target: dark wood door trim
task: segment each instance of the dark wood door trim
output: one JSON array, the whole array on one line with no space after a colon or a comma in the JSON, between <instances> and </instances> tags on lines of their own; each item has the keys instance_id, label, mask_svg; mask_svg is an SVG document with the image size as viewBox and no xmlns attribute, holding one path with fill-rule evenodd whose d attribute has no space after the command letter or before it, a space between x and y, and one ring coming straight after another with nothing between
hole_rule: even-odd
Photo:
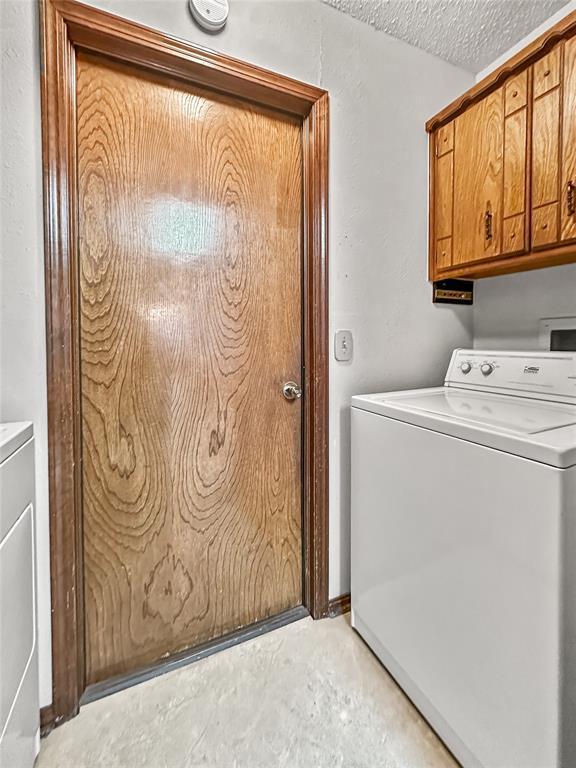
<instances>
[{"instance_id":1,"label":"dark wood door trim","mask_svg":"<svg viewBox=\"0 0 576 768\"><path fill-rule=\"evenodd\" d=\"M71 0L41 0L42 86L48 406L52 621L53 702L42 720L45 728L76 715L85 688L81 489L79 340L78 315L78 257L76 241L75 68L76 50L91 51L301 117L303 125L304 187L304 410L303 441L304 588L303 603L315 619L328 616L328 126L328 92L200 47Z\"/></svg>"}]
</instances>

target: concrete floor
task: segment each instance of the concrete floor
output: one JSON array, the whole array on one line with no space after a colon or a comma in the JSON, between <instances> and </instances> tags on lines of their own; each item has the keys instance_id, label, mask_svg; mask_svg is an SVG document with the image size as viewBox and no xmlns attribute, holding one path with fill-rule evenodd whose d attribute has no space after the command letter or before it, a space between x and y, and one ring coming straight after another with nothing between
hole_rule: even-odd
<instances>
[{"instance_id":1,"label":"concrete floor","mask_svg":"<svg viewBox=\"0 0 576 768\"><path fill-rule=\"evenodd\" d=\"M316 622L305 619L84 707L77 718L55 730L43 741L36 768L275 768L457 768L456 762L351 627L348 616Z\"/></svg>"}]
</instances>

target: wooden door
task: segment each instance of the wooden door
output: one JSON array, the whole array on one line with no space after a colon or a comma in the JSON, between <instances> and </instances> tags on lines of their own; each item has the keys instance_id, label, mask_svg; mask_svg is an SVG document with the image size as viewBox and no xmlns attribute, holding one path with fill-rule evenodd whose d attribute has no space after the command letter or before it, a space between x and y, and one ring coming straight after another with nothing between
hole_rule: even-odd
<instances>
[{"instance_id":1,"label":"wooden door","mask_svg":"<svg viewBox=\"0 0 576 768\"><path fill-rule=\"evenodd\" d=\"M82 472L87 684L129 671L299 605L302 600L301 451L301 404L282 398L282 383L301 380L302 276L302 157L300 120L86 54L77 55L77 140L81 334Z\"/></svg>"},{"instance_id":2,"label":"wooden door","mask_svg":"<svg viewBox=\"0 0 576 768\"><path fill-rule=\"evenodd\" d=\"M498 256L502 249L502 232L504 145L504 88L499 88L456 118L455 123L454 156L454 210L452 254L452 264L456 266Z\"/></svg>"}]
</instances>

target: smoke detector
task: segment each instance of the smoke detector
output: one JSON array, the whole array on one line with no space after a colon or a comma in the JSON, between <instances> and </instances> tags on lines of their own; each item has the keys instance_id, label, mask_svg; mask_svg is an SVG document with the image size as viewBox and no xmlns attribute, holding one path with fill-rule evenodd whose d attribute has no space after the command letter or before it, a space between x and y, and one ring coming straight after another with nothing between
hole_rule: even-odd
<instances>
[{"instance_id":1,"label":"smoke detector","mask_svg":"<svg viewBox=\"0 0 576 768\"><path fill-rule=\"evenodd\" d=\"M192 16L198 25L203 29L210 32L216 32L222 29L226 23L229 12L229 0L189 0L189 5Z\"/></svg>"}]
</instances>

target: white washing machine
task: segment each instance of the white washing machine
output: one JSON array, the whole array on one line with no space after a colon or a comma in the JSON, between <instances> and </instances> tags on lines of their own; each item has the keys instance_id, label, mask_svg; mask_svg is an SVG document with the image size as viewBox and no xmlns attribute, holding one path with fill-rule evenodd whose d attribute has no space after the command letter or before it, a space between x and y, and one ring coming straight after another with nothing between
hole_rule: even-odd
<instances>
[{"instance_id":1,"label":"white washing machine","mask_svg":"<svg viewBox=\"0 0 576 768\"><path fill-rule=\"evenodd\" d=\"M352 623L465 768L574 768L576 764L576 353L454 351L443 387L353 397L352 402Z\"/></svg>"},{"instance_id":2,"label":"white washing machine","mask_svg":"<svg viewBox=\"0 0 576 768\"><path fill-rule=\"evenodd\" d=\"M34 502L34 447L33 428L30 422L0 424L0 767L5 768L31 768L39 750L39 702L36 624Z\"/></svg>"}]
</instances>

